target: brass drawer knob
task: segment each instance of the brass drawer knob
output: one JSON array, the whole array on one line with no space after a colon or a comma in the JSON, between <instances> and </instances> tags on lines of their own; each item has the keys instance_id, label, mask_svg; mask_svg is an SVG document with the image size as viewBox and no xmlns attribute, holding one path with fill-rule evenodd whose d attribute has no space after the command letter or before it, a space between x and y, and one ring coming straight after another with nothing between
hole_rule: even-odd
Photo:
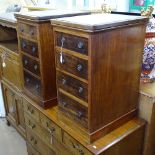
<instances>
[{"instance_id":1,"label":"brass drawer knob","mask_svg":"<svg viewBox=\"0 0 155 155\"><path fill-rule=\"evenodd\" d=\"M79 87L78 90L79 93L81 94L83 91L84 90L83 87Z\"/></svg>"},{"instance_id":2,"label":"brass drawer knob","mask_svg":"<svg viewBox=\"0 0 155 155\"><path fill-rule=\"evenodd\" d=\"M34 66L34 70L37 70L38 69L38 65L36 63Z\"/></svg>"},{"instance_id":3,"label":"brass drawer knob","mask_svg":"<svg viewBox=\"0 0 155 155\"><path fill-rule=\"evenodd\" d=\"M66 79L63 78L62 80L62 84L65 85L66 83Z\"/></svg>"},{"instance_id":4,"label":"brass drawer knob","mask_svg":"<svg viewBox=\"0 0 155 155\"><path fill-rule=\"evenodd\" d=\"M32 46L32 52L35 53L36 51L36 47L34 46Z\"/></svg>"},{"instance_id":5,"label":"brass drawer knob","mask_svg":"<svg viewBox=\"0 0 155 155\"><path fill-rule=\"evenodd\" d=\"M26 65L28 64L28 60L25 59L24 62L25 66Z\"/></svg>"},{"instance_id":6,"label":"brass drawer knob","mask_svg":"<svg viewBox=\"0 0 155 155\"><path fill-rule=\"evenodd\" d=\"M79 49L83 49L84 45L84 43L80 41L79 43L78 41L78 45L77 45Z\"/></svg>"},{"instance_id":7,"label":"brass drawer knob","mask_svg":"<svg viewBox=\"0 0 155 155\"><path fill-rule=\"evenodd\" d=\"M77 67L77 71L81 72L83 68L84 67L80 64L78 64Z\"/></svg>"},{"instance_id":8,"label":"brass drawer knob","mask_svg":"<svg viewBox=\"0 0 155 155\"><path fill-rule=\"evenodd\" d=\"M26 78L26 83L29 83L30 81L30 79L28 78Z\"/></svg>"}]
</instances>

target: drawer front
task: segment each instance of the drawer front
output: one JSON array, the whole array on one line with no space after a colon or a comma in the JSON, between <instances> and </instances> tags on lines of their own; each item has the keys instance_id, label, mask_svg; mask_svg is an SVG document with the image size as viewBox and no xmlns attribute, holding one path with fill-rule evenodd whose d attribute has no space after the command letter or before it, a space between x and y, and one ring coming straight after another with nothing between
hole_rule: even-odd
<instances>
[{"instance_id":1,"label":"drawer front","mask_svg":"<svg viewBox=\"0 0 155 155\"><path fill-rule=\"evenodd\" d=\"M37 151L38 149L38 153L39 152L43 155L56 155L56 153L52 150L43 142L42 143L42 139L41 141L40 138L34 134L31 130L28 129L27 132L27 140Z\"/></svg>"},{"instance_id":2,"label":"drawer front","mask_svg":"<svg viewBox=\"0 0 155 155\"><path fill-rule=\"evenodd\" d=\"M88 61L78 58L68 54L63 53L63 58L62 60L64 61L60 62L60 53L58 52L56 52L56 66L60 69L62 69L79 77L86 79L88 79Z\"/></svg>"},{"instance_id":3,"label":"drawer front","mask_svg":"<svg viewBox=\"0 0 155 155\"><path fill-rule=\"evenodd\" d=\"M31 144L27 143L27 149L28 155L42 155L32 147Z\"/></svg>"},{"instance_id":4,"label":"drawer front","mask_svg":"<svg viewBox=\"0 0 155 155\"><path fill-rule=\"evenodd\" d=\"M37 39L37 30L35 26L30 25L23 23L18 23L18 30L19 34L25 36L29 37L33 39Z\"/></svg>"},{"instance_id":5,"label":"drawer front","mask_svg":"<svg viewBox=\"0 0 155 155\"><path fill-rule=\"evenodd\" d=\"M66 133L64 133L64 136L63 141L67 148L76 155L92 155L91 152L90 152L84 147L80 144L74 139Z\"/></svg>"},{"instance_id":6,"label":"drawer front","mask_svg":"<svg viewBox=\"0 0 155 155\"><path fill-rule=\"evenodd\" d=\"M58 71L57 72L57 85L60 89L61 88L66 91L83 100L87 102L88 100L88 91L87 87L88 88L87 84L84 83L74 78L72 78L72 77L62 73Z\"/></svg>"},{"instance_id":7,"label":"drawer front","mask_svg":"<svg viewBox=\"0 0 155 155\"><path fill-rule=\"evenodd\" d=\"M35 57L38 57L38 47L37 43L32 42L24 39L20 38L20 43L21 49L22 51Z\"/></svg>"},{"instance_id":8,"label":"drawer front","mask_svg":"<svg viewBox=\"0 0 155 155\"><path fill-rule=\"evenodd\" d=\"M24 72L24 85L26 89L27 89L34 94L38 96L42 95L41 94L41 84L40 80L39 80L31 75L25 71Z\"/></svg>"},{"instance_id":9,"label":"drawer front","mask_svg":"<svg viewBox=\"0 0 155 155\"><path fill-rule=\"evenodd\" d=\"M38 135L40 135L42 133L41 128L38 124L38 123L33 120L28 114L24 112L25 120L25 121L27 128L31 129L33 131Z\"/></svg>"},{"instance_id":10,"label":"drawer front","mask_svg":"<svg viewBox=\"0 0 155 155\"><path fill-rule=\"evenodd\" d=\"M87 107L82 106L82 105L70 98L59 92L58 93L58 102L59 110L63 112L65 115L82 125L83 127L88 128L88 111Z\"/></svg>"},{"instance_id":11,"label":"drawer front","mask_svg":"<svg viewBox=\"0 0 155 155\"><path fill-rule=\"evenodd\" d=\"M9 53L4 52L3 54L2 52L1 59L1 71L2 79L9 81L13 86L14 84L17 88L21 89L22 85L21 78L20 66L19 62L18 57L14 58L16 57L12 57Z\"/></svg>"},{"instance_id":12,"label":"drawer front","mask_svg":"<svg viewBox=\"0 0 155 155\"><path fill-rule=\"evenodd\" d=\"M40 116L41 124L46 130L47 131L48 131L50 135L51 135L56 139L61 142L62 141L62 137L61 128L59 127L44 115L40 113Z\"/></svg>"},{"instance_id":13,"label":"drawer front","mask_svg":"<svg viewBox=\"0 0 155 155\"><path fill-rule=\"evenodd\" d=\"M40 69L39 62L35 60L33 60L30 58L24 55L22 55L22 59L23 67L28 70L37 75L40 76Z\"/></svg>"},{"instance_id":14,"label":"drawer front","mask_svg":"<svg viewBox=\"0 0 155 155\"><path fill-rule=\"evenodd\" d=\"M88 39L76 36L75 36L68 34L57 32L56 35L57 40L56 41L56 45L60 47L62 46L62 41L63 43L63 48L64 48L80 53L86 55L88 55Z\"/></svg>"},{"instance_id":15,"label":"drawer front","mask_svg":"<svg viewBox=\"0 0 155 155\"><path fill-rule=\"evenodd\" d=\"M30 115L35 121L40 122L39 111L34 107L27 101L24 99L23 100L24 111Z\"/></svg>"}]
</instances>

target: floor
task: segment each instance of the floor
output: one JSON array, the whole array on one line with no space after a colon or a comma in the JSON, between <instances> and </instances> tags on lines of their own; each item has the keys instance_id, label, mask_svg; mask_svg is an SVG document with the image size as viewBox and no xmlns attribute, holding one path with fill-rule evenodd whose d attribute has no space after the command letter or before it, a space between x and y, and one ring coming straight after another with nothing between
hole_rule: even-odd
<instances>
[{"instance_id":1,"label":"floor","mask_svg":"<svg viewBox=\"0 0 155 155\"><path fill-rule=\"evenodd\" d=\"M16 131L12 126L7 126L6 124L6 120L1 118L0 121L0 155L27 155L26 145L25 141Z\"/></svg>"}]
</instances>

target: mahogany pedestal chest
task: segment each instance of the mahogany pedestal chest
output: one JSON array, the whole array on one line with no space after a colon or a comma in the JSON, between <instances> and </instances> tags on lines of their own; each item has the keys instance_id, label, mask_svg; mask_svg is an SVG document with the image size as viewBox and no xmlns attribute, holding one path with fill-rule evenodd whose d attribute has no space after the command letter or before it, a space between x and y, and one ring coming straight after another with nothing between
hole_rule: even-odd
<instances>
[{"instance_id":1,"label":"mahogany pedestal chest","mask_svg":"<svg viewBox=\"0 0 155 155\"><path fill-rule=\"evenodd\" d=\"M71 121L77 129L85 133L88 137L88 142L92 142L116 128L136 115L138 106L139 88L139 81L141 68L142 52L144 45L145 30L148 19L140 17L120 15L104 14L98 14L94 15L90 15L53 19L51 21L54 28L55 42L56 67L58 100L59 105L59 118L66 124Z\"/></svg>"}]
</instances>

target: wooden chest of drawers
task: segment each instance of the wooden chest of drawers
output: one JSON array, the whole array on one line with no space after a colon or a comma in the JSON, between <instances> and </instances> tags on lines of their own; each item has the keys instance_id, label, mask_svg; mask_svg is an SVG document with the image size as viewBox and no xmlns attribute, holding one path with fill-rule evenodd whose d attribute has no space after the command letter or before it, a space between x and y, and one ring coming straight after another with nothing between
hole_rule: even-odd
<instances>
[{"instance_id":1,"label":"wooden chest of drawers","mask_svg":"<svg viewBox=\"0 0 155 155\"><path fill-rule=\"evenodd\" d=\"M79 123L85 131L89 138L89 143L99 138L133 117L137 112L139 89L139 78L141 67L142 51L144 43L145 29L148 18L144 18L132 16L97 14L99 15L93 15L79 16L60 19L52 19L51 22L54 27L55 43L57 86L58 92L59 114L59 118L66 123L68 119L64 119L65 116Z\"/></svg>"},{"instance_id":2,"label":"wooden chest of drawers","mask_svg":"<svg viewBox=\"0 0 155 155\"><path fill-rule=\"evenodd\" d=\"M17 22L18 20L18 30L19 46L21 54L22 63L23 71L23 80L24 78L23 85L24 93L26 94L42 106L42 107L47 108L54 105L57 96L56 91L55 69L54 46L53 36L53 32L51 28L49 19L54 18L70 16L88 14L88 12L79 12L61 11L54 10L52 11L44 11L40 13L38 12L29 12L21 14L16 14Z\"/></svg>"}]
</instances>

